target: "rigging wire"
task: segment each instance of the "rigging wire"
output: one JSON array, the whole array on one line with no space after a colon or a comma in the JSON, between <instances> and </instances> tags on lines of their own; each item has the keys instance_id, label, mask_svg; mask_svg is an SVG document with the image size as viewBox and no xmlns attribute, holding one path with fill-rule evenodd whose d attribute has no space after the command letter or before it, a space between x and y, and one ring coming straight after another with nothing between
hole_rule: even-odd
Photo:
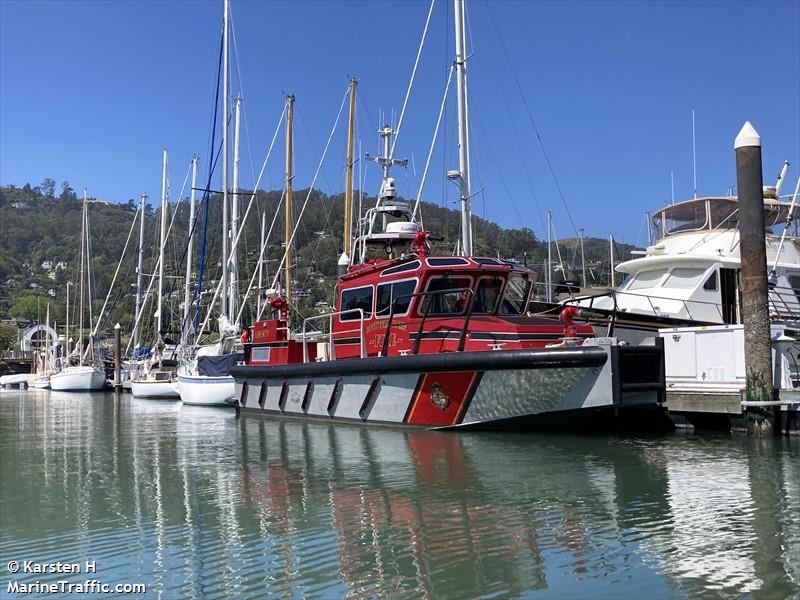
<instances>
[{"instance_id":1,"label":"rigging wire","mask_svg":"<svg viewBox=\"0 0 800 600\"><path fill-rule=\"evenodd\" d=\"M415 79L421 55L427 35L435 1L431 0L421 40L420 41L412 72L407 88L406 93L400 115L397 125L389 154L390 159L394 158L394 153L410 96Z\"/></svg>"},{"instance_id":2,"label":"rigging wire","mask_svg":"<svg viewBox=\"0 0 800 600\"><path fill-rule=\"evenodd\" d=\"M518 77L512 63L507 49L496 23L488 2L486 6L490 19L496 33L516 86L520 94L524 106L540 146L544 158L570 223L577 237L578 231L573 219L564 195L547 152L542 138L531 109L524 94Z\"/></svg>"}]
</instances>

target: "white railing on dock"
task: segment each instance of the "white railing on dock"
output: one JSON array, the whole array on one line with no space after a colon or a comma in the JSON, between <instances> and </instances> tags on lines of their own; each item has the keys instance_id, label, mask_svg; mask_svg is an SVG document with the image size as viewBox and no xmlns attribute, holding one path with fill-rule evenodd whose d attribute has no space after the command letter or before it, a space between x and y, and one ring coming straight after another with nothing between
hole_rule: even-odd
<instances>
[{"instance_id":1,"label":"white railing on dock","mask_svg":"<svg viewBox=\"0 0 800 600\"><path fill-rule=\"evenodd\" d=\"M358 323L359 325L358 329L353 329L342 331L337 331L337 333L352 333L358 331L360 340L360 358L366 358L366 345L364 331L364 312L362 308L357 308L308 317L303 322L301 335L303 344L303 362L308 364L308 343L309 339L316 341L323 341L328 344L329 350L329 360L335 360L335 341L333 338L333 317L345 314L358 313L359 317ZM313 331L307 333L306 329L308 322L327 318L329 321L329 330L327 334L320 331Z\"/></svg>"}]
</instances>

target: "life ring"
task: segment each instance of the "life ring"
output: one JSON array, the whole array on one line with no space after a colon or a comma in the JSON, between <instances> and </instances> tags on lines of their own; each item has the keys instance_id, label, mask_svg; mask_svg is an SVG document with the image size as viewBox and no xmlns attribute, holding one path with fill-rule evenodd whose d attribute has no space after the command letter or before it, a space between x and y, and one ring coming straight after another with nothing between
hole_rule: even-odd
<instances>
[{"instance_id":1,"label":"life ring","mask_svg":"<svg viewBox=\"0 0 800 600\"><path fill-rule=\"evenodd\" d=\"M244 329L241 335L240 340L243 345L248 343L250 339L250 332L249 328L245 328L247 329Z\"/></svg>"}]
</instances>

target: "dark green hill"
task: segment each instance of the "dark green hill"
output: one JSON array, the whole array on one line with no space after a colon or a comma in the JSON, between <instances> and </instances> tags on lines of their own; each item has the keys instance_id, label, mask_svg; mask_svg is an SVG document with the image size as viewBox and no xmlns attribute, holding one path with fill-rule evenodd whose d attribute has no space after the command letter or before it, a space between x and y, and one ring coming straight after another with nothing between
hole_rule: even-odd
<instances>
[{"instance_id":1,"label":"dark green hill","mask_svg":"<svg viewBox=\"0 0 800 600\"><path fill-rule=\"evenodd\" d=\"M80 248L81 201L65 181L58 196L46 182L41 186L0 186L0 318L44 319L46 304L50 304L51 319L64 323L66 281L76 282ZM328 196L313 190L295 240L296 253L295 290L301 292L300 311L310 312L315 301L330 299L338 258L342 251L343 195ZM94 311L99 312L122 255L138 206L138 199L119 204L90 199L89 212L93 274ZM546 256L546 244L537 240L531 228L506 229L478 217L474 221L475 253L516 259L540 270ZM169 275L167 291L171 291L168 308L175 328L179 321L189 212L188 203L181 201L167 245L166 271ZM280 191L260 192L239 245L241 290L245 289L258 257L261 214L266 213L268 230L281 197ZM136 248L138 241L138 224L121 265L117 283L108 304L114 307L105 323L108 328L118 321L129 331L133 318ZM426 230L443 241L434 243L435 254L451 254L458 239L460 221L458 212L422 202L421 211ZM209 200L204 289L213 289L219 275L221 240L221 197L215 195ZM158 200L152 199L145 220L146 242L144 273L153 273L157 254L159 221ZM586 258L593 263L598 286L608 279L608 242L586 239ZM281 243L283 218L278 216L269 247L265 287L283 253ZM575 240L560 243L562 257L571 279L575 280ZM309 190L297 190L294 195L296 217ZM205 216L202 204L198 210L198 240L201 236ZM75 318L77 286L71 288L71 319ZM197 276L200 241L196 244L193 272ZM242 213L251 194L241 193ZM628 254L632 247L619 245L617 250ZM364 198L364 207L374 204L374 198Z\"/></svg>"}]
</instances>

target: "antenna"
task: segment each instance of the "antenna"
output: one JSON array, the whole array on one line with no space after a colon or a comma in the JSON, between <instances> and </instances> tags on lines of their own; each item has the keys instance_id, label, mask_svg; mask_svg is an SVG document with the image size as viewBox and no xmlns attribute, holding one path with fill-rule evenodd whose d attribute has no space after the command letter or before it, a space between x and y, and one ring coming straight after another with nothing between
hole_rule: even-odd
<instances>
[{"instance_id":1,"label":"antenna","mask_svg":"<svg viewBox=\"0 0 800 600\"><path fill-rule=\"evenodd\" d=\"M671 204L675 204L675 198L674 177L674 171L670 171L671 189Z\"/></svg>"},{"instance_id":2,"label":"antenna","mask_svg":"<svg viewBox=\"0 0 800 600\"><path fill-rule=\"evenodd\" d=\"M695 124L695 112L692 108L692 142L693 164L693 186L694 198L697 199L697 185L696 162L696 147Z\"/></svg>"}]
</instances>

